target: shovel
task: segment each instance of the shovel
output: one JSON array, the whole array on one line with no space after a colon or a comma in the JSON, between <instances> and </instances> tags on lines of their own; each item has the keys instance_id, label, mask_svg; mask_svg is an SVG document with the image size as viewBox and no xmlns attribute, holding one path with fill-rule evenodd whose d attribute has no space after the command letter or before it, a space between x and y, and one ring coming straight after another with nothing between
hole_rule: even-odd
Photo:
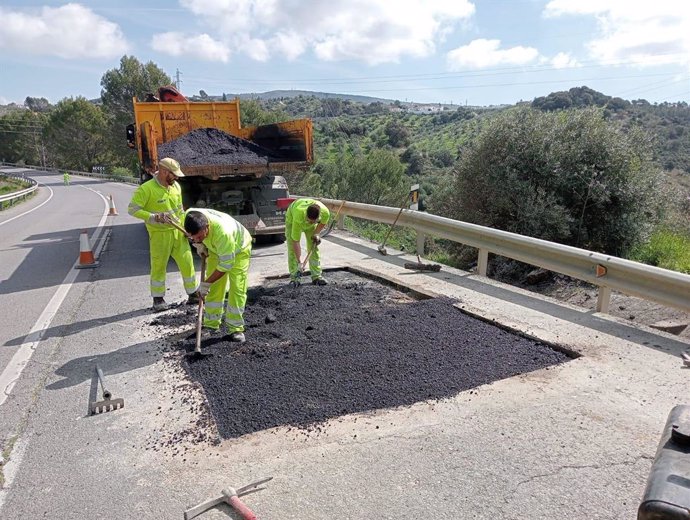
<instances>
[{"instance_id":1,"label":"shovel","mask_svg":"<svg viewBox=\"0 0 690 520\"><path fill-rule=\"evenodd\" d=\"M199 301L196 331L195 348L193 352L187 356L190 361L195 360L199 360L212 355L207 353L202 353L201 348L201 336L203 319L204 305L204 298L200 297ZM203 281L206 269L206 257L202 255L201 266L201 280Z\"/></svg>"}]
</instances>

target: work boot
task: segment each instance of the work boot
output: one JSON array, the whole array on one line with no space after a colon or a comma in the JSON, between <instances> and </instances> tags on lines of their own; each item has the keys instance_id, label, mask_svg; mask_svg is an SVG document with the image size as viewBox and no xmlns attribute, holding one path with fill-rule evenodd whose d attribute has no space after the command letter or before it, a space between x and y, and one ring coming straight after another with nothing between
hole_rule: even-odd
<instances>
[{"instance_id":1,"label":"work boot","mask_svg":"<svg viewBox=\"0 0 690 520\"><path fill-rule=\"evenodd\" d=\"M320 277L313 280L312 279L312 283L313 285L324 286L328 284L328 282L322 277Z\"/></svg>"},{"instance_id":2,"label":"work boot","mask_svg":"<svg viewBox=\"0 0 690 520\"><path fill-rule=\"evenodd\" d=\"M227 336L229 340L233 342L244 343L246 339L244 333L240 331L236 332L233 332Z\"/></svg>"},{"instance_id":3,"label":"work boot","mask_svg":"<svg viewBox=\"0 0 690 520\"><path fill-rule=\"evenodd\" d=\"M198 293L194 293L189 295L187 301L186 300L186 305L198 305L199 303L199 298Z\"/></svg>"},{"instance_id":4,"label":"work boot","mask_svg":"<svg viewBox=\"0 0 690 520\"><path fill-rule=\"evenodd\" d=\"M161 311L166 309L167 308L167 304L164 299L163 297L154 297L153 300L153 305L152 309L155 311Z\"/></svg>"}]
</instances>

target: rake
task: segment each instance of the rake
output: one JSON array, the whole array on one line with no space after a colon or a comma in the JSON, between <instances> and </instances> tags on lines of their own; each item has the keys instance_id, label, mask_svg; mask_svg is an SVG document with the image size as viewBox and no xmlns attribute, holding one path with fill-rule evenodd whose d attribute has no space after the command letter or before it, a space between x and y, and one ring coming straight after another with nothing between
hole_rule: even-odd
<instances>
[{"instance_id":1,"label":"rake","mask_svg":"<svg viewBox=\"0 0 690 520\"><path fill-rule=\"evenodd\" d=\"M117 398L113 399L111 392L107 390L105 386L103 373L100 367L96 363L96 370L102 391L103 400L91 403L91 414L93 415L124 408L124 398Z\"/></svg>"}]
</instances>

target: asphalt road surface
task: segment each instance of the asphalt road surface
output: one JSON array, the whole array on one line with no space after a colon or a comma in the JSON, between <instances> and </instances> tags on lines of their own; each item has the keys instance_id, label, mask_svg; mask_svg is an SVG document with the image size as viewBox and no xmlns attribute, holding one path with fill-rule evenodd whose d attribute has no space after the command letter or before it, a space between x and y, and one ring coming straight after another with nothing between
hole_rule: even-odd
<instances>
[{"instance_id":1,"label":"asphalt road surface","mask_svg":"<svg viewBox=\"0 0 690 520\"><path fill-rule=\"evenodd\" d=\"M634 519L665 420L672 406L687 401L687 369L683 369L678 354L689 347L686 341L558 302L445 266L440 273L412 273L401 266L414 259L394 252L383 258L371 243L337 232L322 243L325 268L358 267L401 286L451 297L466 312L579 354L577 359L459 392L456 396L378 410L351 413L329 420L313 432L278 426L227 440L214 433L202 391L185 373L178 340L189 335L194 316L178 307L154 316L150 311L148 241L143 224L125 213L134 187L73 176L71 187L62 186L62 176L31 172L42 186L32 200L0 213L0 433L1 453L0 519L181 518L185 508L217 495L226 486L238 487L272 475L268 488L245 499L262 520L403 519L432 517L436 519ZM267 277L286 272L285 245L254 248L249 285L261 285ZM125 399L125 409L90 416L89 403L100 398L94 365L101 366L113 397ZM102 253L98 269L73 270L79 254L79 234L84 228ZM186 298L177 270L169 264L167 302L181 302ZM409 332L404 341L416 341L412 318L380 325ZM225 506L204 514L203 520L239 518ZM104 218L109 194L113 195L120 216ZM246 374L238 372L231 384L241 384Z\"/></svg>"}]
</instances>

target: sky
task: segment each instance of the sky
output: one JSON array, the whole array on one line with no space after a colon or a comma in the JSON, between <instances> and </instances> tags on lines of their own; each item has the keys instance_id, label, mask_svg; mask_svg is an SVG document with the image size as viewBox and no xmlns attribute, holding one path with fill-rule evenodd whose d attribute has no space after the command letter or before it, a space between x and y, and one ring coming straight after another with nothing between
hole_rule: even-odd
<instances>
[{"instance_id":1,"label":"sky","mask_svg":"<svg viewBox=\"0 0 690 520\"><path fill-rule=\"evenodd\" d=\"M0 1L0 104L22 103L27 96L44 97L53 103L67 97L99 98L101 78L106 71L118 68L122 55L131 55L143 62L152 61L180 83L181 93L192 96L202 90L210 95L231 94L290 89L364 95L403 101L481 106L509 104L584 85L611 96L655 102L690 101L690 4L682 0L167 0L19 1Z\"/></svg>"}]
</instances>

